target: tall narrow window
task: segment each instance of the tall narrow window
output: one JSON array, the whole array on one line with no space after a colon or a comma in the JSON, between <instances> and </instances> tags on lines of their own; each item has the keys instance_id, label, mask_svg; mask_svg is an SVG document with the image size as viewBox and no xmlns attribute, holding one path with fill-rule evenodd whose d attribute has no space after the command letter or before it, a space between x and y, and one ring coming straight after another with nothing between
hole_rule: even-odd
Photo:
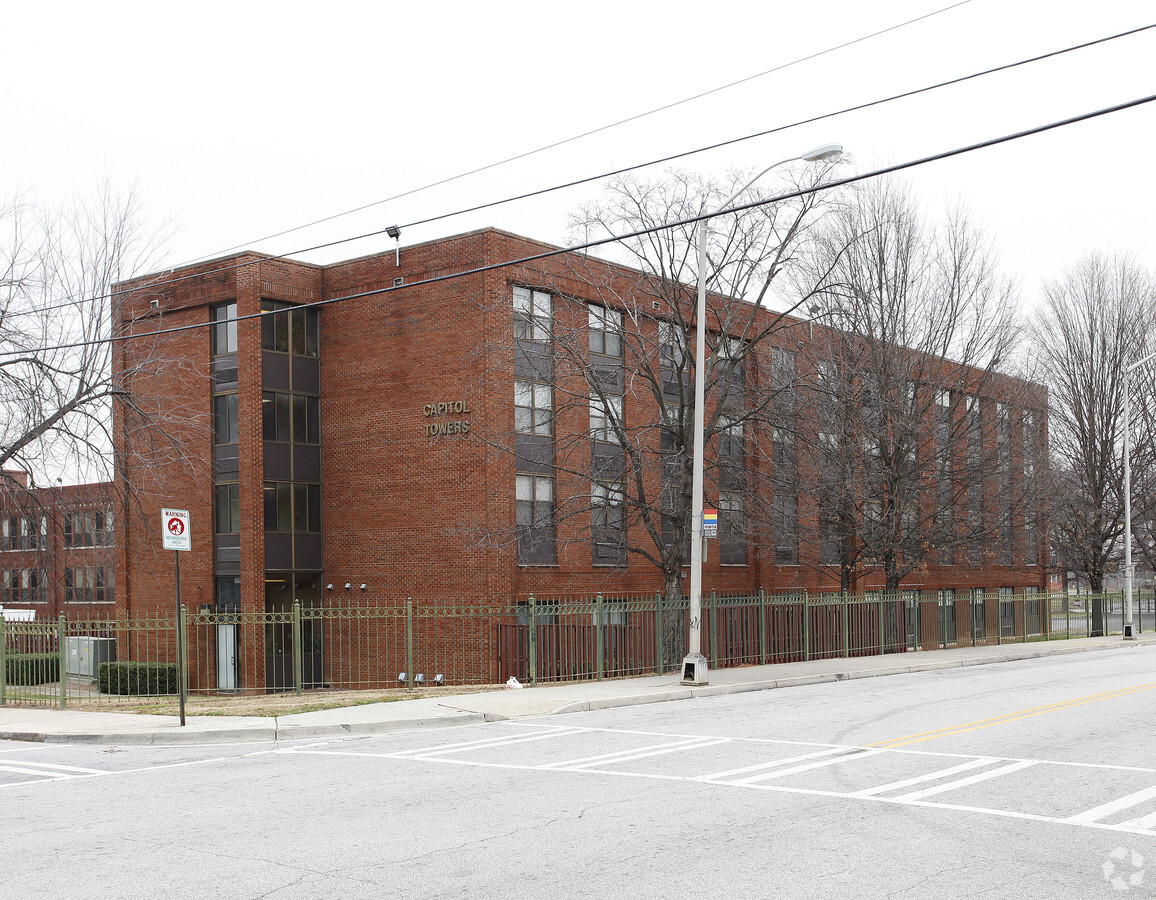
<instances>
[{"instance_id":1,"label":"tall narrow window","mask_svg":"<svg viewBox=\"0 0 1156 900\"><path fill-rule=\"evenodd\" d=\"M213 421L214 443L218 445L238 443L238 424L237 393L231 393L213 396Z\"/></svg>"},{"instance_id":2,"label":"tall narrow window","mask_svg":"<svg viewBox=\"0 0 1156 900\"><path fill-rule=\"evenodd\" d=\"M518 286L514 286L513 293L515 336L518 340L547 343L551 340L552 330L552 296L548 293Z\"/></svg>"},{"instance_id":3,"label":"tall narrow window","mask_svg":"<svg viewBox=\"0 0 1156 900\"><path fill-rule=\"evenodd\" d=\"M720 563L724 565L743 565L747 564L745 507L742 493L735 491L719 491L719 543Z\"/></svg>"},{"instance_id":4,"label":"tall narrow window","mask_svg":"<svg viewBox=\"0 0 1156 900\"><path fill-rule=\"evenodd\" d=\"M234 534L239 533L240 516L239 505L239 484L235 483L214 484L214 490L215 534Z\"/></svg>"},{"instance_id":5,"label":"tall narrow window","mask_svg":"<svg viewBox=\"0 0 1156 900\"><path fill-rule=\"evenodd\" d=\"M593 563L598 564L621 564L625 562L625 495L623 485L619 482L596 482L592 486Z\"/></svg>"},{"instance_id":6,"label":"tall narrow window","mask_svg":"<svg viewBox=\"0 0 1156 900\"><path fill-rule=\"evenodd\" d=\"M590 433L594 440L610 443L620 443L618 429L622 427L623 421L623 398L619 396L611 396L599 397L595 395L590 395Z\"/></svg>"},{"instance_id":7,"label":"tall narrow window","mask_svg":"<svg viewBox=\"0 0 1156 900\"><path fill-rule=\"evenodd\" d=\"M590 338L590 352L608 356L621 357L623 353L622 323L622 312L595 305L589 305L588 311Z\"/></svg>"},{"instance_id":8,"label":"tall narrow window","mask_svg":"<svg viewBox=\"0 0 1156 900\"><path fill-rule=\"evenodd\" d=\"M516 488L517 559L520 565L551 565L555 563L554 479L548 476L516 475Z\"/></svg>"},{"instance_id":9,"label":"tall narrow window","mask_svg":"<svg viewBox=\"0 0 1156 900\"><path fill-rule=\"evenodd\" d=\"M212 355L218 356L237 352L237 304L233 302L213 307L211 311L211 333Z\"/></svg>"},{"instance_id":10,"label":"tall narrow window","mask_svg":"<svg viewBox=\"0 0 1156 900\"><path fill-rule=\"evenodd\" d=\"M514 385L515 419L515 432L523 434L550 435L553 431L552 387L548 384L520 381L516 381Z\"/></svg>"},{"instance_id":11,"label":"tall narrow window","mask_svg":"<svg viewBox=\"0 0 1156 900\"><path fill-rule=\"evenodd\" d=\"M798 520L796 495L776 493L773 499L773 521L775 532L775 560L777 564L798 564Z\"/></svg>"}]
</instances>

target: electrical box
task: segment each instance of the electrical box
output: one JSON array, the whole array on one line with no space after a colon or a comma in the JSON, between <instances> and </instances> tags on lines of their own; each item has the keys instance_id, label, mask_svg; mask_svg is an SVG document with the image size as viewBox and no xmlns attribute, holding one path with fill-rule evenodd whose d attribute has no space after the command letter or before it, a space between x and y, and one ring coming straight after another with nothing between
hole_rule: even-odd
<instances>
[{"instance_id":1,"label":"electrical box","mask_svg":"<svg viewBox=\"0 0 1156 900\"><path fill-rule=\"evenodd\" d=\"M67 659L67 674L85 676L96 679L100 663L116 661L115 639L91 636L66 637Z\"/></svg>"}]
</instances>

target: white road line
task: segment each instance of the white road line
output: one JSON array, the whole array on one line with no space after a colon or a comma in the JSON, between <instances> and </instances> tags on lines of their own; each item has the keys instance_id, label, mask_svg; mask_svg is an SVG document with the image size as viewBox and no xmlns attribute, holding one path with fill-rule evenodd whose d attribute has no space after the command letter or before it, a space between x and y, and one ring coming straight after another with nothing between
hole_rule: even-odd
<instances>
[{"instance_id":1,"label":"white road line","mask_svg":"<svg viewBox=\"0 0 1156 900\"><path fill-rule=\"evenodd\" d=\"M730 776L743 774L785 765L839 753L845 753L855 748L843 746L838 746L811 753L780 759L758 764L713 773L696 777L700 781L716 781L722 779L726 779Z\"/></svg>"},{"instance_id":2,"label":"white road line","mask_svg":"<svg viewBox=\"0 0 1156 900\"><path fill-rule=\"evenodd\" d=\"M394 752L386 755L395 758L426 758L438 755L475 750L484 750L542 740L572 736L585 733L586 729L576 728L560 728L553 731L528 734L508 735L481 740L434 746Z\"/></svg>"},{"instance_id":3,"label":"white road line","mask_svg":"<svg viewBox=\"0 0 1156 900\"><path fill-rule=\"evenodd\" d=\"M1152 813L1135 819L1120 823L1121 827L1132 828L1142 830L1149 830L1156 829L1156 813Z\"/></svg>"},{"instance_id":4,"label":"white road line","mask_svg":"<svg viewBox=\"0 0 1156 900\"><path fill-rule=\"evenodd\" d=\"M633 749L599 756L541 765L537 768L546 770L550 769L574 771L608 765L683 751L696 749L728 743L731 739L704 739L700 738L687 741L680 741L668 744Z\"/></svg>"},{"instance_id":5,"label":"white road line","mask_svg":"<svg viewBox=\"0 0 1156 900\"><path fill-rule=\"evenodd\" d=\"M80 777L73 774L58 772L50 772L39 769L4 765L0 767L0 772L5 772L17 774L39 776L44 779L59 780Z\"/></svg>"},{"instance_id":6,"label":"white road line","mask_svg":"<svg viewBox=\"0 0 1156 900\"><path fill-rule=\"evenodd\" d=\"M106 774L106 771L93 769L36 762L14 761L0 766L0 771L9 772L19 774L36 775L56 779L62 779Z\"/></svg>"},{"instance_id":7,"label":"white road line","mask_svg":"<svg viewBox=\"0 0 1156 900\"><path fill-rule=\"evenodd\" d=\"M887 751L879 749L873 749L853 752L784 769L780 769L767 773L757 774L746 778L729 781L729 783L737 785L753 785L761 782L788 776L811 770L863 759L881 754Z\"/></svg>"},{"instance_id":8,"label":"white road line","mask_svg":"<svg viewBox=\"0 0 1156 900\"><path fill-rule=\"evenodd\" d=\"M962 772L988 765L1000 761L998 758L981 757L958 765L919 776L855 792L847 796L854 797L870 797L922 783L934 781Z\"/></svg>"},{"instance_id":9,"label":"white road line","mask_svg":"<svg viewBox=\"0 0 1156 900\"><path fill-rule=\"evenodd\" d=\"M1091 809L1064 820L1073 824L1092 824L1123 810L1131 808L1156 797L1156 786L1153 786Z\"/></svg>"},{"instance_id":10,"label":"white road line","mask_svg":"<svg viewBox=\"0 0 1156 900\"><path fill-rule=\"evenodd\" d=\"M1004 766L951 782L892 798L887 798L899 802L910 802L941 793L957 789L1027 768L1036 764L1036 761L1022 760Z\"/></svg>"}]
</instances>

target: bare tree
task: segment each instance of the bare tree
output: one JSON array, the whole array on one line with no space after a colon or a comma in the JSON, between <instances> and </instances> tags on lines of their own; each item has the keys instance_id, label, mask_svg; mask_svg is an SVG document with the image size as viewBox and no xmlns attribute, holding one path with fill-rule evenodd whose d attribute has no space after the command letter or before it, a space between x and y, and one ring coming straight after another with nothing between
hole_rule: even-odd
<instances>
[{"instance_id":1,"label":"bare tree","mask_svg":"<svg viewBox=\"0 0 1156 900\"><path fill-rule=\"evenodd\" d=\"M694 440L694 344L697 265L694 223L678 225L717 207L731 189L691 174L675 173L653 183L624 179L611 185L602 199L574 215L571 228L578 241L646 231L619 244L616 259L630 268L575 253L517 277L532 287L515 289L515 449L520 472L540 471L553 481L539 485L530 474L519 475L519 552L526 560L564 531L592 548L593 564L624 565L629 557L645 560L662 573L665 598L672 606L682 599L682 570L689 557L692 455ZM720 506L722 551L745 555L754 432L771 410L773 390L758 377L776 335L792 321L767 307L772 288L823 211L816 193L714 218L709 232L706 386L707 498ZM675 636L677 616L668 620L670 663L682 655ZM815 187L827 172L811 168L811 181L791 187ZM539 489L553 491L547 503L537 503Z\"/></svg>"},{"instance_id":2,"label":"bare tree","mask_svg":"<svg viewBox=\"0 0 1156 900\"><path fill-rule=\"evenodd\" d=\"M77 200L71 207L40 212L17 200L0 211L4 240L0 266L0 401L6 417L0 429L0 468L15 466L42 477L47 468L91 479L108 478L112 446L112 403L131 402L122 377L114 375L112 364L113 311L117 302L111 287L145 264L158 248L159 234L146 229L135 192L119 197L107 183L94 200Z\"/></svg>"},{"instance_id":3,"label":"bare tree","mask_svg":"<svg viewBox=\"0 0 1156 900\"><path fill-rule=\"evenodd\" d=\"M132 390L134 379L186 365L164 351L164 337L144 337L150 348L135 354L132 367L114 367L115 340L134 324L120 313L133 299L114 287L152 262L162 243L163 232L146 226L136 192L121 194L105 182L95 195L55 209L38 208L21 197L0 209L0 405L0 502L13 523L33 523L36 533L20 544L46 554L52 544L44 536L62 529L52 517L67 514L56 489L63 482L92 482L84 501L104 511L120 507L119 521L130 499L132 485L121 480L122 496L111 478L115 465L114 412L126 430L118 450L151 457L180 455L179 445L168 436L170 424L188 413L170 402L153 409L140 409ZM36 564L40 571L55 571L45 560ZM155 330L158 319L147 324Z\"/></svg>"},{"instance_id":4,"label":"bare tree","mask_svg":"<svg viewBox=\"0 0 1156 900\"><path fill-rule=\"evenodd\" d=\"M1151 276L1128 257L1091 254L1078 261L1063 277L1046 284L1041 308L1032 326L1032 342L1050 388L1052 432L1051 443L1056 473L1053 483L1052 539L1060 565L1086 579L1093 594L1103 591L1104 577L1117 563L1124 529L1122 460L1124 368L1152 350L1151 337L1156 311L1156 287ZM1136 399L1133 434L1133 464L1141 475L1134 513L1142 520L1150 517L1152 500L1146 473L1153 460L1152 418L1149 377L1134 381ZM1097 604L1093 611L1093 631L1103 633L1102 608Z\"/></svg>"},{"instance_id":5,"label":"bare tree","mask_svg":"<svg viewBox=\"0 0 1156 900\"><path fill-rule=\"evenodd\" d=\"M941 227L927 226L907 189L893 182L876 182L860 188L838 213L831 215L800 272L810 311L822 325L811 342L813 382L803 394L807 419L797 431L804 450L803 483L814 498L819 567L838 571L842 590L854 590L859 576L881 568L888 591L897 591L905 577L932 564L979 563L1028 500L1034 475L1005 484L1011 457L1005 458L998 490L991 476L1001 471L996 421L1025 384L998 374L1012 354L1017 335L1013 286L997 272L992 246L960 210L952 212ZM1029 427L1029 455L1041 436Z\"/></svg>"}]
</instances>

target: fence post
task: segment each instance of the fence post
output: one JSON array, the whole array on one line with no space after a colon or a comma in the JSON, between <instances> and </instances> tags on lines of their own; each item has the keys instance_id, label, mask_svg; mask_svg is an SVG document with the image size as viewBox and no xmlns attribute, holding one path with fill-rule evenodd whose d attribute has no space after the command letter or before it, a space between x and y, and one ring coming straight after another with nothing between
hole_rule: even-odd
<instances>
[{"instance_id":1,"label":"fence post","mask_svg":"<svg viewBox=\"0 0 1156 900\"><path fill-rule=\"evenodd\" d=\"M0 706L6 706L6 646L5 623L4 615L0 614Z\"/></svg>"},{"instance_id":2,"label":"fence post","mask_svg":"<svg viewBox=\"0 0 1156 900\"><path fill-rule=\"evenodd\" d=\"M760 662L763 666L767 664L766 631L766 601L764 589L760 587L759 592L759 636Z\"/></svg>"},{"instance_id":3,"label":"fence post","mask_svg":"<svg viewBox=\"0 0 1156 900\"><path fill-rule=\"evenodd\" d=\"M536 601L532 593L529 598L529 649L528 678L530 686L537 685L537 620Z\"/></svg>"},{"instance_id":4,"label":"fence post","mask_svg":"<svg viewBox=\"0 0 1156 900\"><path fill-rule=\"evenodd\" d=\"M58 618L58 637L59 687L60 691L59 708L64 709L67 703L67 651L65 616L61 614Z\"/></svg>"},{"instance_id":5,"label":"fence post","mask_svg":"<svg viewBox=\"0 0 1156 900\"><path fill-rule=\"evenodd\" d=\"M663 595L661 591L656 591L656 616L655 620L656 638L656 660L655 671L659 674L663 674L665 666L664 662L663 613Z\"/></svg>"},{"instance_id":6,"label":"fence post","mask_svg":"<svg viewBox=\"0 0 1156 900\"><path fill-rule=\"evenodd\" d=\"M301 611L299 599L294 598L292 612L293 646L293 676L295 693L300 696L303 692L303 664Z\"/></svg>"},{"instance_id":7,"label":"fence post","mask_svg":"<svg viewBox=\"0 0 1156 900\"><path fill-rule=\"evenodd\" d=\"M937 595L937 603L938 619L940 635L940 643L941 649L947 649L946 630L946 607L943 596Z\"/></svg>"},{"instance_id":8,"label":"fence post","mask_svg":"<svg viewBox=\"0 0 1156 900\"><path fill-rule=\"evenodd\" d=\"M414 681L415 676L414 669L414 641L413 618L413 603L412 599L407 599L406 610L406 647L407 657L406 661L407 691L413 691Z\"/></svg>"},{"instance_id":9,"label":"fence post","mask_svg":"<svg viewBox=\"0 0 1156 900\"><path fill-rule=\"evenodd\" d=\"M596 678L600 681L604 679L605 662L604 657L603 608L604 599L600 591L595 598L595 632Z\"/></svg>"},{"instance_id":10,"label":"fence post","mask_svg":"<svg viewBox=\"0 0 1156 900\"><path fill-rule=\"evenodd\" d=\"M842 618L843 658L849 657L849 596L847 592L843 592L841 597L842 603Z\"/></svg>"},{"instance_id":11,"label":"fence post","mask_svg":"<svg viewBox=\"0 0 1156 900\"><path fill-rule=\"evenodd\" d=\"M809 594L805 588L803 594L803 636L804 644L803 651L804 661L809 661L810 657L810 643L809 639L810 635Z\"/></svg>"},{"instance_id":12,"label":"fence post","mask_svg":"<svg viewBox=\"0 0 1156 900\"><path fill-rule=\"evenodd\" d=\"M711 657L709 665L713 668L718 668L718 607L716 591L712 589L710 597L711 625Z\"/></svg>"},{"instance_id":13,"label":"fence post","mask_svg":"<svg viewBox=\"0 0 1156 900\"><path fill-rule=\"evenodd\" d=\"M878 603L879 619L879 628L878 632L879 638L878 655L883 655L885 652L885 609L888 601L885 599L888 595L886 591L880 594L880 599ZM896 620L898 623L898 616Z\"/></svg>"}]
</instances>

